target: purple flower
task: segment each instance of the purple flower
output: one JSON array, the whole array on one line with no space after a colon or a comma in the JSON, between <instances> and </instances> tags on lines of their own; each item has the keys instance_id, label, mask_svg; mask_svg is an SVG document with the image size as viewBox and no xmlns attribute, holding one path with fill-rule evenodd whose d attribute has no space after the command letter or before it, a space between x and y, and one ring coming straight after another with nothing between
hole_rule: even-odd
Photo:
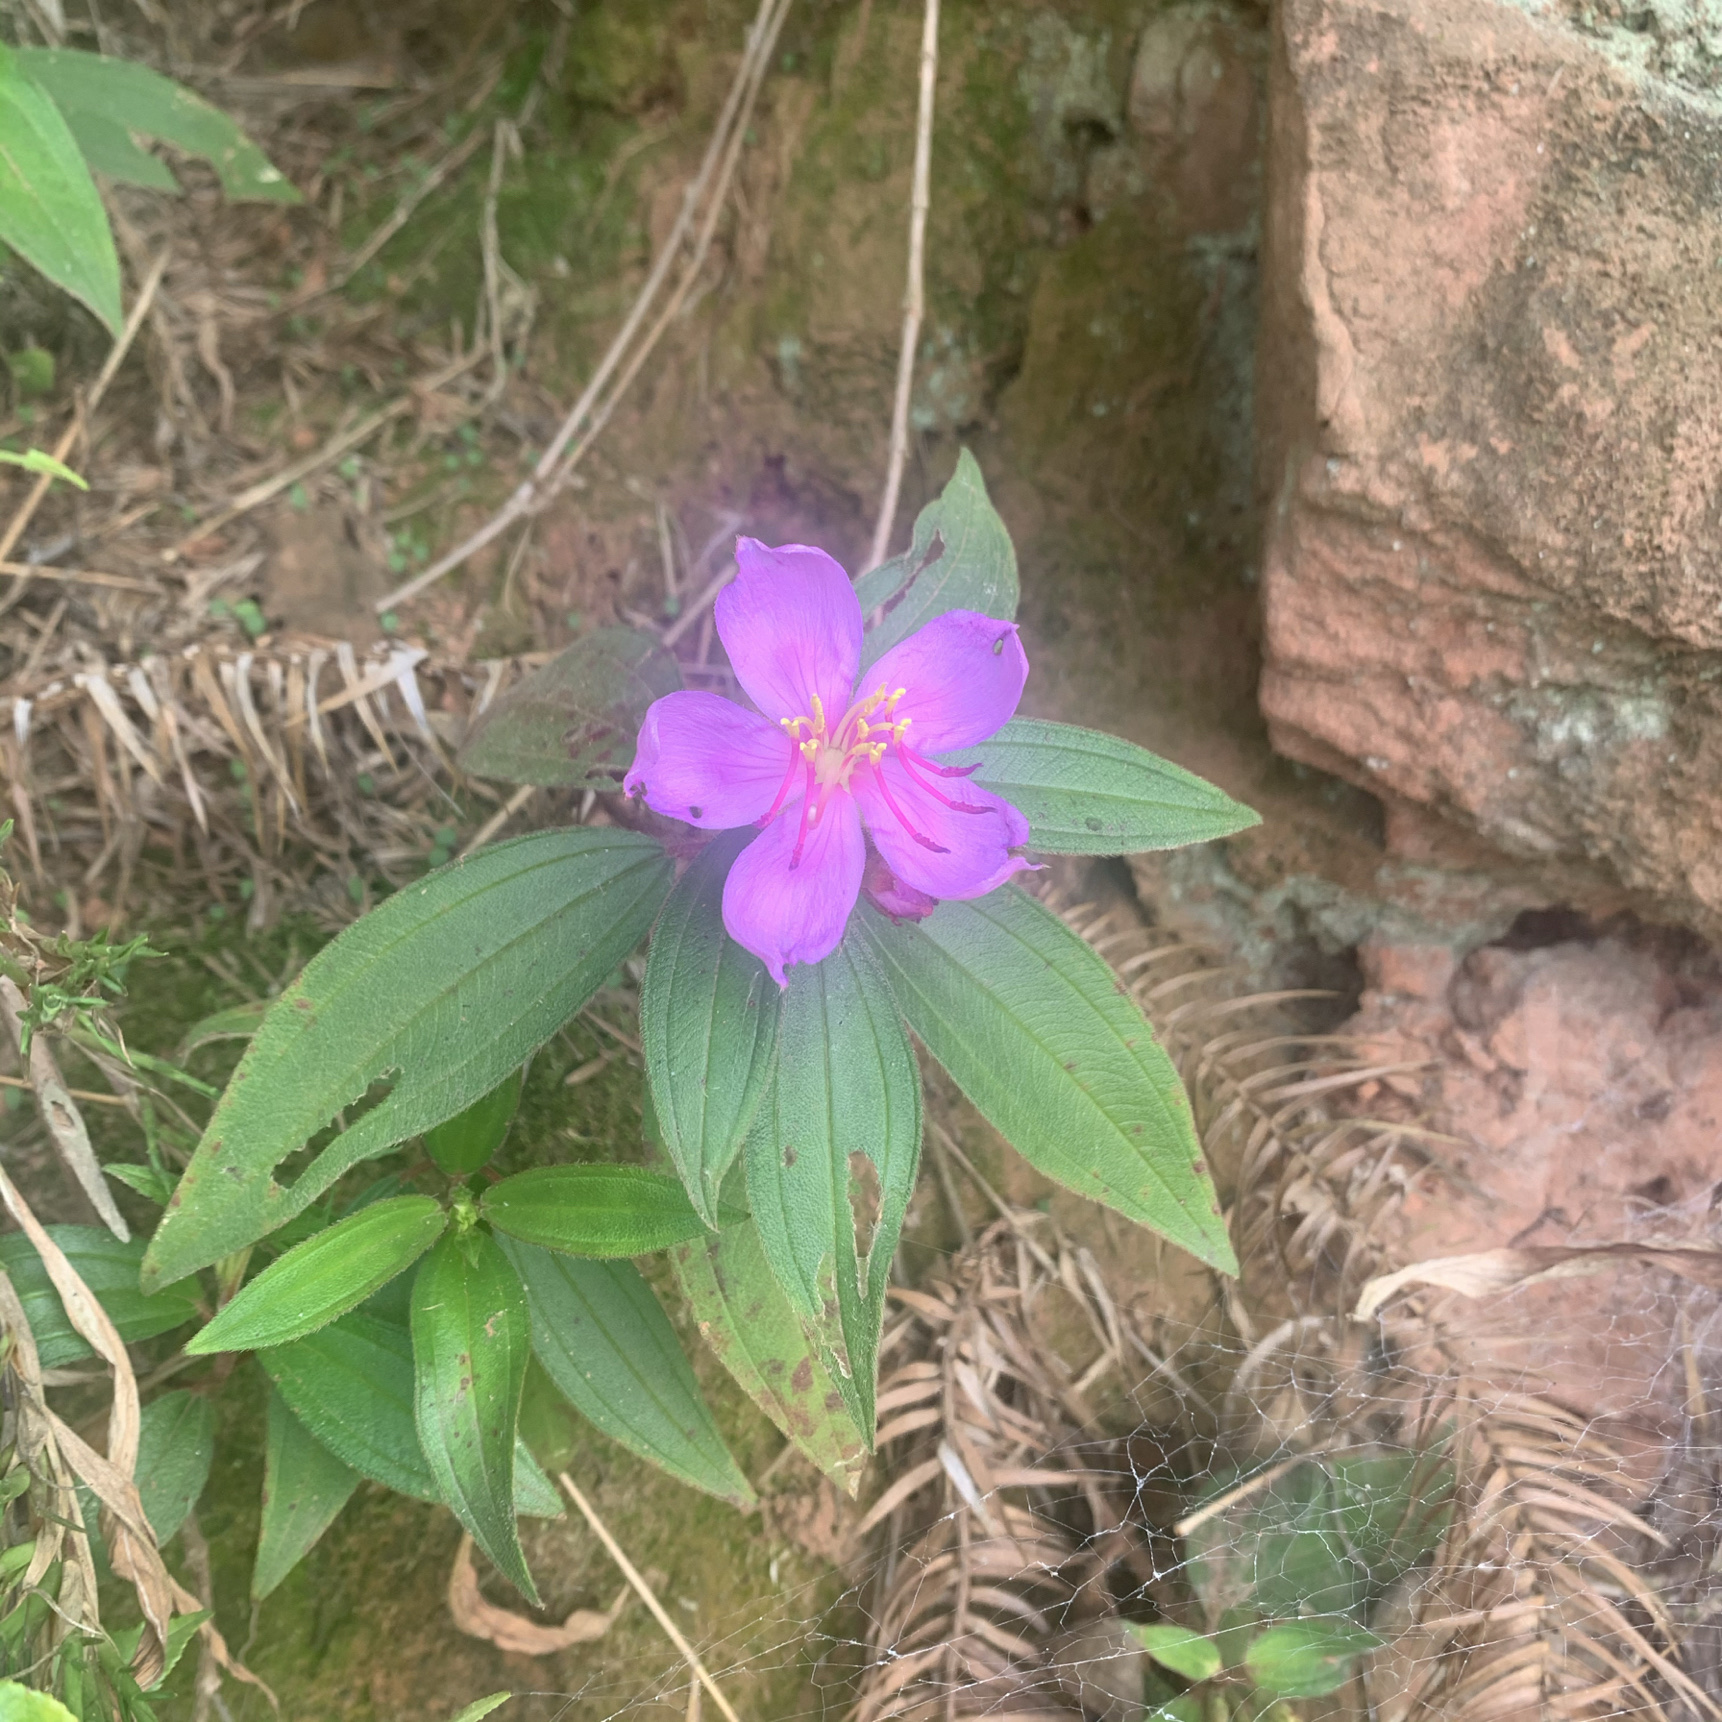
<instances>
[{"instance_id":1,"label":"purple flower","mask_svg":"<svg viewBox=\"0 0 1722 1722\"><path fill-rule=\"evenodd\" d=\"M1031 863L1009 852L1029 838L1028 821L1010 804L966 779L972 769L936 765L929 756L974 746L990 736L1014 714L1029 668L1014 624L962 609L946 612L885 653L858 682L864 620L844 569L822 550L802 545L768 546L745 536L737 544L738 577L716 600L716 625L738 679L758 713L707 692L674 692L649 707L625 786L658 812L713 831L754 824L762 831L739 855L726 880L722 914L731 937L760 958L781 987L788 963L817 963L837 947L868 871L875 900L890 913L918 917L939 899L980 897Z\"/></svg>"}]
</instances>

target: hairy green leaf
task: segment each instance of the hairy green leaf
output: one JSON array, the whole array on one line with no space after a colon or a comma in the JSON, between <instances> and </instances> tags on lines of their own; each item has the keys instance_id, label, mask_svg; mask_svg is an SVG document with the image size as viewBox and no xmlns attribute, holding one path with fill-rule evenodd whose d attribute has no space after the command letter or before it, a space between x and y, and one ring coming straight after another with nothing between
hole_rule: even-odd
<instances>
[{"instance_id":1,"label":"hairy green leaf","mask_svg":"<svg viewBox=\"0 0 1722 1722\"><path fill-rule=\"evenodd\" d=\"M1045 1176L1162 1234L1213 1267L1235 1274L1236 1263L1180 1080L1137 1006L1103 960L1053 913L1012 885L971 902L946 902L920 923L895 925L865 906L851 923L874 946L908 1024L991 1124Z\"/></svg>"},{"instance_id":2,"label":"hairy green leaf","mask_svg":"<svg viewBox=\"0 0 1722 1722\"><path fill-rule=\"evenodd\" d=\"M469 1177L487 1165L507 1135L518 1106L525 1070L517 1068L501 1085L452 1118L424 1133L425 1150L437 1167L452 1178Z\"/></svg>"},{"instance_id":3,"label":"hairy green leaf","mask_svg":"<svg viewBox=\"0 0 1722 1722\"><path fill-rule=\"evenodd\" d=\"M481 717L457 756L461 768L479 777L539 786L614 789L633 760L639 727L652 701L682 686L675 659L646 634L627 628L605 628L583 638L522 679Z\"/></svg>"},{"instance_id":4,"label":"hairy green leaf","mask_svg":"<svg viewBox=\"0 0 1722 1722\"><path fill-rule=\"evenodd\" d=\"M779 1285L813 1339L866 1439L872 1440L878 1343L890 1270L918 1166L922 1122L920 1073L887 983L876 960L858 940L848 939L819 964L795 966L784 999L777 1075L746 1146L746 1176L754 1224Z\"/></svg>"},{"instance_id":5,"label":"hairy green leaf","mask_svg":"<svg viewBox=\"0 0 1722 1722\"><path fill-rule=\"evenodd\" d=\"M627 831L577 828L532 835L478 851L401 890L319 952L279 999L246 1049L153 1240L145 1264L145 1284L168 1283L258 1239L302 1210L350 1167L450 1118L496 1087L571 1016L642 937L667 893L671 868L658 844ZM331 1141L289 1187L275 1182L273 1169L381 1081L394 1086Z\"/></svg>"},{"instance_id":6,"label":"hairy green leaf","mask_svg":"<svg viewBox=\"0 0 1722 1722\"><path fill-rule=\"evenodd\" d=\"M839 1387L812 1348L792 1307L778 1286L751 1220L677 1247L670 1256L705 1340L736 1381L806 1457L850 1495L856 1493L867 1447Z\"/></svg>"},{"instance_id":7,"label":"hairy green leaf","mask_svg":"<svg viewBox=\"0 0 1722 1722\"><path fill-rule=\"evenodd\" d=\"M301 195L227 116L180 85L137 62L69 49L37 48L16 50L19 66L51 96L94 167L112 177L151 189L178 190L160 162L136 147L130 132L164 141L209 161L229 199L297 204Z\"/></svg>"},{"instance_id":8,"label":"hairy green leaf","mask_svg":"<svg viewBox=\"0 0 1722 1722\"><path fill-rule=\"evenodd\" d=\"M214 1456L214 1414L210 1400L204 1395L178 1390L159 1397L143 1408L135 1473L142 1505L159 1544L165 1544L177 1531L203 1492Z\"/></svg>"},{"instance_id":9,"label":"hairy green leaf","mask_svg":"<svg viewBox=\"0 0 1722 1722\"><path fill-rule=\"evenodd\" d=\"M144 1239L121 1242L104 1228L53 1224L47 1230L112 1319L126 1344L138 1343L198 1319L198 1286L190 1282L147 1296L139 1288L139 1272L144 1252ZM0 1266L9 1274L29 1319L42 1366L55 1369L93 1356L91 1349L70 1323L43 1264L26 1238L14 1232L0 1237Z\"/></svg>"},{"instance_id":10,"label":"hairy green leaf","mask_svg":"<svg viewBox=\"0 0 1722 1722\"><path fill-rule=\"evenodd\" d=\"M261 1527L251 1586L252 1602L264 1600L319 1540L357 1488L361 1476L316 1440L294 1416L279 1392L271 1392L268 1411Z\"/></svg>"},{"instance_id":11,"label":"hairy green leaf","mask_svg":"<svg viewBox=\"0 0 1722 1722\"><path fill-rule=\"evenodd\" d=\"M755 1494L726 1448L675 1334L654 1293L631 1262L581 1260L502 1238L500 1242L527 1289L534 1352L553 1383L581 1414L607 1435L679 1479L748 1510L755 1506Z\"/></svg>"},{"instance_id":12,"label":"hairy green leaf","mask_svg":"<svg viewBox=\"0 0 1722 1722\"><path fill-rule=\"evenodd\" d=\"M936 616L952 609L969 609L1006 620L1014 619L1019 598L1016 554L1009 533L993 507L978 464L966 448L960 451L956 471L940 496L919 512L910 550L860 577L856 593L866 614L897 598L895 605L865 637L862 669Z\"/></svg>"},{"instance_id":13,"label":"hairy green leaf","mask_svg":"<svg viewBox=\"0 0 1722 1722\"><path fill-rule=\"evenodd\" d=\"M414 1283L411 1320L415 1373L415 1413L420 1443L443 1498L493 1563L537 1606L538 1596L519 1544L515 1504L515 1455L519 1412L530 1348L530 1326L525 1288L495 1239L477 1229L443 1238L423 1264Z\"/></svg>"},{"instance_id":14,"label":"hairy green leaf","mask_svg":"<svg viewBox=\"0 0 1722 1722\"><path fill-rule=\"evenodd\" d=\"M119 266L106 214L77 142L58 105L23 66L29 52L0 48L0 237L49 280L83 302L116 335L122 326Z\"/></svg>"},{"instance_id":15,"label":"hairy green leaf","mask_svg":"<svg viewBox=\"0 0 1722 1722\"><path fill-rule=\"evenodd\" d=\"M780 994L760 962L728 936L721 917L722 892L729 868L751 832L724 834L699 856L671 893L652 933L640 1005L641 1040L662 1143L702 1218L715 1226L718 1189L737 1156L769 1082L777 1045Z\"/></svg>"},{"instance_id":16,"label":"hairy green leaf","mask_svg":"<svg viewBox=\"0 0 1722 1722\"><path fill-rule=\"evenodd\" d=\"M1188 1680L1195 1681L1210 1679L1221 1671L1222 1659L1219 1648L1207 1637L1172 1623L1130 1625L1129 1631L1155 1661Z\"/></svg>"},{"instance_id":17,"label":"hairy green leaf","mask_svg":"<svg viewBox=\"0 0 1722 1722\"><path fill-rule=\"evenodd\" d=\"M945 764L979 766L974 779L1018 808L1031 824L1029 847L1048 853L1114 855L1177 847L1222 837L1259 823L1259 816L1208 782L1118 737L1063 724L1016 718L980 747L941 756Z\"/></svg>"},{"instance_id":18,"label":"hairy green leaf","mask_svg":"<svg viewBox=\"0 0 1722 1722\"><path fill-rule=\"evenodd\" d=\"M512 1692L505 1690L481 1698L463 1708L450 1722L481 1722L513 1697Z\"/></svg>"},{"instance_id":19,"label":"hairy green leaf","mask_svg":"<svg viewBox=\"0 0 1722 1722\"><path fill-rule=\"evenodd\" d=\"M507 1178L489 1188L479 1200L482 1216L499 1231L529 1244L586 1257L633 1257L676 1244L707 1230L678 1180L628 1165L591 1164L538 1167Z\"/></svg>"},{"instance_id":20,"label":"hairy green leaf","mask_svg":"<svg viewBox=\"0 0 1722 1722\"><path fill-rule=\"evenodd\" d=\"M429 1196L407 1195L376 1201L345 1220L298 1244L251 1281L187 1345L186 1351L197 1354L278 1346L309 1334L353 1308L419 1258L443 1231L448 1217L439 1203Z\"/></svg>"},{"instance_id":21,"label":"hairy green leaf","mask_svg":"<svg viewBox=\"0 0 1722 1722\"><path fill-rule=\"evenodd\" d=\"M421 1449L414 1421L414 1373L411 1335L405 1328L356 1310L301 1340L257 1354L289 1410L313 1437L344 1463L366 1477L415 1499L438 1501L437 1485Z\"/></svg>"},{"instance_id":22,"label":"hairy green leaf","mask_svg":"<svg viewBox=\"0 0 1722 1722\"><path fill-rule=\"evenodd\" d=\"M1383 1640L1345 1616L1305 1618L1272 1626L1253 1639L1245 1655L1246 1668L1259 1688L1281 1698L1321 1697L1336 1691L1350 1678L1352 1664L1358 1657L1382 1646Z\"/></svg>"}]
</instances>

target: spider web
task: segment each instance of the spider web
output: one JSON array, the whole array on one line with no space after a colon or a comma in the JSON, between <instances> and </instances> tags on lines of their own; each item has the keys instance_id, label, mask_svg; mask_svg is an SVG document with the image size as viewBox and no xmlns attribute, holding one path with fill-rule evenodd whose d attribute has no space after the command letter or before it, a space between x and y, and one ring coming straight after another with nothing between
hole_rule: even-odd
<instances>
[{"instance_id":1,"label":"spider web","mask_svg":"<svg viewBox=\"0 0 1722 1722\"><path fill-rule=\"evenodd\" d=\"M1722 1321L1705 1235L1679 1246L1646 1225L1603 1260L1547 1249L1460 1275L1372 1290L1398 1266L1393 1219L1442 1150L1417 1124L1370 1115L1382 1068L1360 1048L1299 1032L1279 997L1238 996L1235 977L1131 918L1067 911L1131 984L1183 1071L1230 1209L1243 1274L1226 1282L1082 1204L1014 1200L984 1155L986 1132L953 1095L932 1092L920 1204L938 1204L963 1241L898 1278L882 1349L878 1454L852 1507L791 1454L765 1507L770 1535L797 1537L782 1502L805 1508L842 1577L786 1580L768 1609L703 1600L684 1625L706 1669L743 1715L920 1719L1002 1717L1127 1722L1146 1716L1367 1716L1373 1719L1644 1716L1678 1722L1721 1714L1715 1399ZM573 1719L718 1713L669 1649L656 1656L596 1660L579 1686L533 1694L522 1713ZM1147 1656L1133 1628L1178 1625L1215 1643L1223 1673L1196 1682ZM1316 1673L1260 1640L1268 1629L1314 1623L1323 1635Z\"/></svg>"}]
</instances>

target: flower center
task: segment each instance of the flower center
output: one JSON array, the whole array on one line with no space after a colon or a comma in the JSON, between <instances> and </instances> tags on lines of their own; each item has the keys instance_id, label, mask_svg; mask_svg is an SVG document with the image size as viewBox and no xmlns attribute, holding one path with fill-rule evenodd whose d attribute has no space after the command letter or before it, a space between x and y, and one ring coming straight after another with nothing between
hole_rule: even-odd
<instances>
[{"instance_id":1,"label":"flower center","mask_svg":"<svg viewBox=\"0 0 1722 1722\"><path fill-rule=\"evenodd\" d=\"M903 742L912 720L892 716L907 689L889 690L883 682L875 692L853 702L833 730L829 724L819 695L811 695L811 714L778 720L795 745L785 777L770 810L757 823L763 829L782 809L799 774L806 778L798 833L790 863L791 870L799 865L808 830L817 825L833 794L849 792L851 775L858 769L873 769L881 795L892 814L916 843L940 854L947 850L914 828L892 796L879 768L887 750L893 747L912 781L947 807L966 813L983 813L987 809L951 799L922 778L916 766L942 777L965 777L977 767L939 767L913 753Z\"/></svg>"}]
</instances>

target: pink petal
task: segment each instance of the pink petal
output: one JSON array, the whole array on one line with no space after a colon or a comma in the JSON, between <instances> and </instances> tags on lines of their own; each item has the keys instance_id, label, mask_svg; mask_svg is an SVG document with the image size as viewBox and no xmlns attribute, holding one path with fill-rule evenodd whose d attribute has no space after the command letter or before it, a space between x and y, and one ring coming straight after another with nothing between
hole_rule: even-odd
<instances>
[{"instance_id":1,"label":"pink petal","mask_svg":"<svg viewBox=\"0 0 1722 1722\"><path fill-rule=\"evenodd\" d=\"M1016 712L1029 668L1014 624L965 609L943 613L888 651L866 672L860 692L871 693L882 685L888 694L900 687L906 691L893 716L912 720L904 742L922 755L973 746L991 736Z\"/></svg>"},{"instance_id":2,"label":"pink petal","mask_svg":"<svg viewBox=\"0 0 1722 1722\"><path fill-rule=\"evenodd\" d=\"M922 787L893 752L878 767L856 771L851 782L872 840L899 885L941 899L965 899L981 896L1032 864L1007 852L1028 840L1029 824L1015 807L971 781L921 777L934 788ZM967 812L948 806L940 797L983 811ZM916 834L937 845L941 853L916 840Z\"/></svg>"},{"instance_id":3,"label":"pink petal","mask_svg":"<svg viewBox=\"0 0 1722 1722\"><path fill-rule=\"evenodd\" d=\"M849 703L861 652L862 620L859 603L844 569L822 550L798 544L771 548L744 536L737 541L738 577L718 595L715 607L716 626L741 685L760 710L773 720L813 715L813 695L822 700L828 724L834 731Z\"/></svg>"},{"instance_id":4,"label":"pink petal","mask_svg":"<svg viewBox=\"0 0 1722 1722\"><path fill-rule=\"evenodd\" d=\"M834 793L818 823L808 826L798 866L789 866L800 830L801 803L792 804L741 853L729 872L723 895L723 920L731 937L762 960L779 987L786 986L785 966L792 963L817 963L837 947L859 894L865 855L861 825L852 796Z\"/></svg>"},{"instance_id":5,"label":"pink petal","mask_svg":"<svg viewBox=\"0 0 1722 1722\"><path fill-rule=\"evenodd\" d=\"M782 786L794 753L794 743L779 725L711 692L676 691L655 701L649 708L641 728L635 760L623 783L630 796L642 792L652 810L705 829L726 829L751 823L766 814Z\"/></svg>"}]
</instances>

